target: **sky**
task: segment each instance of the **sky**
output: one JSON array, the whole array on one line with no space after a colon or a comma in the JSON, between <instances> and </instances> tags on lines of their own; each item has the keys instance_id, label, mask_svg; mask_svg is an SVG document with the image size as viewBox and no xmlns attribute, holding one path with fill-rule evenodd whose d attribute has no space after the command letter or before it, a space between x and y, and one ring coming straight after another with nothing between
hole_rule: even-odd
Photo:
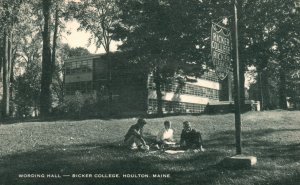
<instances>
[{"instance_id":1,"label":"sky","mask_svg":"<svg viewBox=\"0 0 300 185\"><path fill-rule=\"evenodd\" d=\"M88 40L91 35L89 32L81 31L77 31L77 30L79 27L80 26L78 22L74 20L75 21L70 21L66 23L66 30L63 34L62 42L64 43L68 43L71 47L82 47L86 48L93 54L103 53L105 52L103 48L103 47L97 49L96 45L92 42L90 46L88 46ZM116 51L119 43L117 42L113 42L112 41L110 50L112 51ZM71 34L67 34L68 31Z\"/></svg>"}]
</instances>

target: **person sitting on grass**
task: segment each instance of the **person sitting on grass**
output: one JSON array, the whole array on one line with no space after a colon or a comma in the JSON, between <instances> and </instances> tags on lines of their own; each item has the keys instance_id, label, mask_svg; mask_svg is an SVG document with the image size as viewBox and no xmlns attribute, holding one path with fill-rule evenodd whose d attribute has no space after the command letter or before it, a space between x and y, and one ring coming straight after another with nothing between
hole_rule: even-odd
<instances>
[{"instance_id":1,"label":"person sitting on grass","mask_svg":"<svg viewBox=\"0 0 300 185\"><path fill-rule=\"evenodd\" d=\"M191 123L187 121L184 121L183 124L183 129L181 134L180 143L180 148L181 148L185 150L191 149L196 150L204 151L204 150L202 146L202 138L200 132L196 131L196 130L191 128Z\"/></svg>"},{"instance_id":2,"label":"person sitting on grass","mask_svg":"<svg viewBox=\"0 0 300 185\"><path fill-rule=\"evenodd\" d=\"M145 119L139 118L141 119L138 119L137 123L131 126L128 131L126 135L125 136L124 142L125 146L128 146L131 150L140 149L147 150L149 147L146 143L143 137L143 128L146 123Z\"/></svg>"},{"instance_id":3,"label":"person sitting on grass","mask_svg":"<svg viewBox=\"0 0 300 185\"><path fill-rule=\"evenodd\" d=\"M170 145L175 144L174 142L173 135L174 131L171 127L171 122L169 121L165 121L164 124L164 129L159 132L157 136L156 141L157 143L156 148L167 147Z\"/></svg>"}]
</instances>

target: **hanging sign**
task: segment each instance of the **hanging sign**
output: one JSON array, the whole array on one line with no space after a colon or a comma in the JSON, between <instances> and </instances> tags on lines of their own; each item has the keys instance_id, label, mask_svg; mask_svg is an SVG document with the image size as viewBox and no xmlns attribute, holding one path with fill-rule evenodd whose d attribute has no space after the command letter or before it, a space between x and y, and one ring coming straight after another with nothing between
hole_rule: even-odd
<instances>
[{"instance_id":1,"label":"hanging sign","mask_svg":"<svg viewBox=\"0 0 300 185\"><path fill-rule=\"evenodd\" d=\"M215 68L215 71L217 75L220 80L224 80L227 76L230 69L231 57L231 42L230 31L229 31L225 28L217 24L213 23L211 29L211 49L212 61Z\"/></svg>"},{"instance_id":2,"label":"hanging sign","mask_svg":"<svg viewBox=\"0 0 300 185\"><path fill-rule=\"evenodd\" d=\"M300 6L300 0L295 0L295 2L294 3L296 8L299 8Z\"/></svg>"}]
</instances>

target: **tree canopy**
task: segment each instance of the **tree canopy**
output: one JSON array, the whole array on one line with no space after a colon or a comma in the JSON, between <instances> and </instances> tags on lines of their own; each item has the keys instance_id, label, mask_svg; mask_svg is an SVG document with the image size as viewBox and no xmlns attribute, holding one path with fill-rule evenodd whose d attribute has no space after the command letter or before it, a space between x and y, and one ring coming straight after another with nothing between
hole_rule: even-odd
<instances>
[{"instance_id":1,"label":"tree canopy","mask_svg":"<svg viewBox=\"0 0 300 185\"><path fill-rule=\"evenodd\" d=\"M3 116L8 116L12 108L9 107L14 100L20 100L17 87L23 88L33 79L41 78L36 80L30 91L35 95L38 91L41 99L39 108L46 114L50 112L53 100L51 98L53 89L63 100L62 61L66 57L90 54L85 48L70 48L60 43L61 33L67 20L73 18L79 22L80 26L79 30L84 30L91 33L90 44L94 39L96 47L103 47L108 54L112 40L121 41L120 51L133 62L152 73L155 83L158 105L162 105L162 96L161 87L170 80L186 81L188 76L202 77L203 71L214 68L210 58L210 30L212 22L219 23L225 18L229 19L229 24L223 25L232 30L233 20L233 0L227 0L119 0L102 0L70 1L67 7L66 1L39 0L29 1L15 1L1 0L0 5L0 70L3 83L1 112ZM280 100L277 104L282 108L286 108L286 96L293 96L294 75L300 70L299 54L300 37L299 32L300 24L299 7L295 6L295 0L239 0L238 4L240 65L241 91L244 92L244 75L249 66L254 66L257 73L255 88L261 88L251 92L260 92L259 96L265 107L272 107L269 99L276 99ZM32 106L32 100L22 102ZM276 98L270 96L271 92L276 92ZM54 89L58 83L60 88ZM34 99L35 105L38 100Z\"/></svg>"},{"instance_id":2,"label":"tree canopy","mask_svg":"<svg viewBox=\"0 0 300 185\"><path fill-rule=\"evenodd\" d=\"M80 24L79 30L85 30L90 32L92 36L89 40L90 44L94 40L96 45L98 48L103 47L106 53L110 53L110 46L112 39L112 30L118 21L117 17L119 12L118 8L115 3L115 0L87 0L85 1L75 2L71 2L69 6L70 13Z\"/></svg>"},{"instance_id":3,"label":"tree canopy","mask_svg":"<svg viewBox=\"0 0 300 185\"><path fill-rule=\"evenodd\" d=\"M174 1L170 0L150 1L144 0L140 1L132 0L127 0L123 1L118 1L117 4L120 10L120 21L114 32L114 38L122 40L123 44L119 49L130 54L132 62L136 62L147 68L149 72L153 72L154 80L156 85L156 89L158 104L158 114L162 115L161 86L168 78L172 78L178 74L183 76L188 75L197 76L201 76L204 70L203 65L209 65L208 61L209 41L209 32L210 28L206 26L210 20L207 16L202 16L209 11L204 1L190 0L182 0Z\"/></svg>"}]
</instances>

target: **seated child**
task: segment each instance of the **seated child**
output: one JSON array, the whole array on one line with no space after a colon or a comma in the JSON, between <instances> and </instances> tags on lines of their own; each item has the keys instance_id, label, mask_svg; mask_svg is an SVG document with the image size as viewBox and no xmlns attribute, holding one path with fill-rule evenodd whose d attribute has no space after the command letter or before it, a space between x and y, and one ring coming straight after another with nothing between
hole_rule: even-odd
<instances>
[{"instance_id":1,"label":"seated child","mask_svg":"<svg viewBox=\"0 0 300 185\"><path fill-rule=\"evenodd\" d=\"M170 121L166 121L165 120L164 125L165 128L158 133L156 140L158 144L158 147L157 148L170 145L173 144L175 144L173 137L174 130L171 127L171 123Z\"/></svg>"},{"instance_id":2,"label":"seated child","mask_svg":"<svg viewBox=\"0 0 300 185\"><path fill-rule=\"evenodd\" d=\"M202 151L204 151L204 149L202 147L202 138L200 132L198 132L194 129L191 128L191 123L187 121L186 121L184 122L183 123L183 129L181 135L180 142L180 146L181 148L186 150L189 149L198 149Z\"/></svg>"},{"instance_id":3,"label":"seated child","mask_svg":"<svg viewBox=\"0 0 300 185\"><path fill-rule=\"evenodd\" d=\"M146 123L147 122L143 119L141 118L139 119L138 119L137 123L131 126L128 131L126 135L125 134L124 144L129 147L129 148L133 150L136 149L142 149L149 148L149 147L146 143L143 137L143 128Z\"/></svg>"}]
</instances>

